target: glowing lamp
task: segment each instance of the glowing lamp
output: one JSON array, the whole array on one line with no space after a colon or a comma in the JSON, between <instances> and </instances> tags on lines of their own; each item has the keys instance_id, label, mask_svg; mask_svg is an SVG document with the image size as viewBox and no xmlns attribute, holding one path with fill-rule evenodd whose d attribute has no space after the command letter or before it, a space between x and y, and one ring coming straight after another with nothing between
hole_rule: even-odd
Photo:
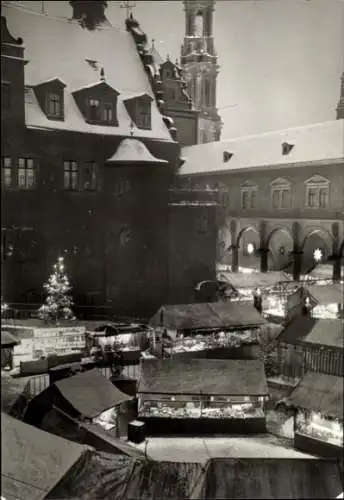
<instances>
[{"instance_id":1,"label":"glowing lamp","mask_svg":"<svg viewBox=\"0 0 344 500\"><path fill-rule=\"evenodd\" d=\"M323 253L321 249L318 248L314 250L313 255L314 259L316 262L320 262L321 261L323 257Z\"/></svg>"},{"instance_id":2,"label":"glowing lamp","mask_svg":"<svg viewBox=\"0 0 344 500\"><path fill-rule=\"evenodd\" d=\"M251 255L253 254L255 249L254 244L250 243L248 243L247 248L247 252L250 256Z\"/></svg>"}]
</instances>

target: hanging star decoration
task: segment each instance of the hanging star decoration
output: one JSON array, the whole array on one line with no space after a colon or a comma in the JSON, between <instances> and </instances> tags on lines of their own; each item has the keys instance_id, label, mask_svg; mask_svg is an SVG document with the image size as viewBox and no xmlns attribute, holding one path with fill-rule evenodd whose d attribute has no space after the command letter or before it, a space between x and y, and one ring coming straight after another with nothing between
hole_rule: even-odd
<instances>
[{"instance_id":1,"label":"hanging star decoration","mask_svg":"<svg viewBox=\"0 0 344 500\"><path fill-rule=\"evenodd\" d=\"M323 254L322 250L319 248L318 248L314 250L313 255L315 261L318 262L322 260Z\"/></svg>"}]
</instances>

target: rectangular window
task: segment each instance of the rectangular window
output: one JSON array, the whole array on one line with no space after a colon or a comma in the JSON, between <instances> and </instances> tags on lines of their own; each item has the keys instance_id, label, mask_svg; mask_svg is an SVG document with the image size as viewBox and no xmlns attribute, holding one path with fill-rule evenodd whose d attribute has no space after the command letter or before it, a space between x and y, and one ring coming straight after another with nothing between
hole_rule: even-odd
<instances>
[{"instance_id":1,"label":"rectangular window","mask_svg":"<svg viewBox=\"0 0 344 500\"><path fill-rule=\"evenodd\" d=\"M136 109L136 124L138 128L145 129L151 129L151 105L145 102L139 102L138 100L137 104Z\"/></svg>"},{"instance_id":2,"label":"rectangular window","mask_svg":"<svg viewBox=\"0 0 344 500\"><path fill-rule=\"evenodd\" d=\"M273 190L272 195L272 207L273 209L277 209L279 208L280 200L280 191L278 190Z\"/></svg>"},{"instance_id":3,"label":"rectangular window","mask_svg":"<svg viewBox=\"0 0 344 500\"><path fill-rule=\"evenodd\" d=\"M249 196L249 192L245 190L243 191L242 192L242 207L243 209L247 209L248 207Z\"/></svg>"},{"instance_id":4,"label":"rectangular window","mask_svg":"<svg viewBox=\"0 0 344 500\"><path fill-rule=\"evenodd\" d=\"M74 161L65 161L64 164L64 188L70 190L77 190L78 186L78 167L76 162Z\"/></svg>"},{"instance_id":5,"label":"rectangular window","mask_svg":"<svg viewBox=\"0 0 344 500\"><path fill-rule=\"evenodd\" d=\"M62 96L59 94L54 93L50 93L47 97L47 115L49 116L56 117L60 117L62 114Z\"/></svg>"},{"instance_id":6,"label":"rectangular window","mask_svg":"<svg viewBox=\"0 0 344 500\"><path fill-rule=\"evenodd\" d=\"M257 192L255 189L251 191L251 208L254 209L257 207Z\"/></svg>"},{"instance_id":7,"label":"rectangular window","mask_svg":"<svg viewBox=\"0 0 344 500\"><path fill-rule=\"evenodd\" d=\"M8 110L11 108L12 95L11 94L11 87L9 83L2 83L1 86L1 98L2 108Z\"/></svg>"},{"instance_id":8,"label":"rectangular window","mask_svg":"<svg viewBox=\"0 0 344 500\"><path fill-rule=\"evenodd\" d=\"M289 208L290 204L290 190L288 189L283 189L281 193L281 207L282 209Z\"/></svg>"},{"instance_id":9,"label":"rectangular window","mask_svg":"<svg viewBox=\"0 0 344 500\"><path fill-rule=\"evenodd\" d=\"M31 189L35 187L36 179L36 171L34 161L32 158L18 158L18 187L22 189Z\"/></svg>"},{"instance_id":10,"label":"rectangular window","mask_svg":"<svg viewBox=\"0 0 344 500\"><path fill-rule=\"evenodd\" d=\"M105 103L103 104L102 117L102 121L110 123L113 121L113 107L111 103Z\"/></svg>"},{"instance_id":11,"label":"rectangular window","mask_svg":"<svg viewBox=\"0 0 344 500\"><path fill-rule=\"evenodd\" d=\"M313 187L309 187L308 189L307 198L307 203L308 207L313 208L317 206L317 188Z\"/></svg>"},{"instance_id":12,"label":"rectangular window","mask_svg":"<svg viewBox=\"0 0 344 500\"><path fill-rule=\"evenodd\" d=\"M319 190L319 207L322 208L326 208L328 205L328 188L326 187L321 187Z\"/></svg>"},{"instance_id":13,"label":"rectangular window","mask_svg":"<svg viewBox=\"0 0 344 500\"><path fill-rule=\"evenodd\" d=\"M90 121L99 121L100 117L100 104L99 100L95 99L89 99L88 102L88 116Z\"/></svg>"},{"instance_id":14,"label":"rectangular window","mask_svg":"<svg viewBox=\"0 0 344 500\"><path fill-rule=\"evenodd\" d=\"M98 165L94 162L88 162L85 167L84 172L84 182L83 182L85 191L86 190L96 190L98 186Z\"/></svg>"},{"instance_id":15,"label":"rectangular window","mask_svg":"<svg viewBox=\"0 0 344 500\"><path fill-rule=\"evenodd\" d=\"M10 157L3 157L2 160L2 183L4 187L11 187L12 185L12 158Z\"/></svg>"}]
</instances>

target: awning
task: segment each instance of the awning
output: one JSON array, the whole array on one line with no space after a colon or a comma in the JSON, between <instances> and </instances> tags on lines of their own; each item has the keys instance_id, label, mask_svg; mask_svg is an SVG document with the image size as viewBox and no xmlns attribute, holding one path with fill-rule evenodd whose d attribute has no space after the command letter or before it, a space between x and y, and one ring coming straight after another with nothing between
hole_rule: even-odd
<instances>
[{"instance_id":1,"label":"awning","mask_svg":"<svg viewBox=\"0 0 344 500\"><path fill-rule=\"evenodd\" d=\"M1 332L1 348L6 348L13 347L19 344L20 344L20 340L17 339L13 334L8 331L2 329Z\"/></svg>"},{"instance_id":2,"label":"awning","mask_svg":"<svg viewBox=\"0 0 344 500\"><path fill-rule=\"evenodd\" d=\"M276 286L279 283L288 281L292 281L292 278L285 273L277 271L270 271L272 272L260 273L262 272L250 273L223 273L234 288L239 289L249 288L250 289L260 288L262 289Z\"/></svg>"},{"instance_id":3,"label":"awning","mask_svg":"<svg viewBox=\"0 0 344 500\"><path fill-rule=\"evenodd\" d=\"M329 417L337 418L343 421L343 378L314 372L308 372L303 378L295 389L287 399L288 402L294 406L320 413Z\"/></svg>"},{"instance_id":4,"label":"awning","mask_svg":"<svg viewBox=\"0 0 344 500\"><path fill-rule=\"evenodd\" d=\"M217 302L215 303L204 303L181 305L168 305L162 306L150 320L150 326L161 326L171 330L175 329L182 330L209 329L250 328L259 327L268 323L251 304L244 304L236 302Z\"/></svg>"},{"instance_id":5,"label":"awning","mask_svg":"<svg viewBox=\"0 0 344 500\"><path fill-rule=\"evenodd\" d=\"M103 412L124 402L131 400L133 398L123 393L118 389L105 377L99 374L98 369L92 369L62 380L58 381L54 385L62 395L83 417L94 418L98 416Z\"/></svg>"},{"instance_id":6,"label":"awning","mask_svg":"<svg viewBox=\"0 0 344 500\"><path fill-rule=\"evenodd\" d=\"M2 433L1 448L1 495L8 500L12 499L41 500L46 498L48 494L65 475L70 470L81 461L87 451L85 447L71 442L28 425L3 413L1 413L1 429Z\"/></svg>"},{"instance_id":7,"label":"awning","mask_svg":"<svg viewBox=\"0 0 344 500\"><path fill-rule=\"evenodd\" d=\"M142 362L141 373L137 391L139 393L205 395L260 395L265 396L268 392L263 363L258 360L225 360L203 359L188 359L175 357L170 359L145 360Z\"/></svg>"}]
</instances>

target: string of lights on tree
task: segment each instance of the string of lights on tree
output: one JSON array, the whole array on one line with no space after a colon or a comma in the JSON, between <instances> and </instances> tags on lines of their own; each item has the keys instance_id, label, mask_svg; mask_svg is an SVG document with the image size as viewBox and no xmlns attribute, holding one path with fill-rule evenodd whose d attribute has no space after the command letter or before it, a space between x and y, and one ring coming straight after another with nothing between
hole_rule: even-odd
<instances>
[{"instance_id":1,"label":"string of lights on tree","mask_svg":"<svg viewBox=\"0 0 344 500\"><path fill-rule=\"evenodd\" d=\"M38 314L40 318L46 321L51 321L56 323L60 320L67 320L74 319L74 315L72 310L73 302L70 294L71 288L69 281L65 273L64 259L63 257L59 257L53 267L53 271L48 281L43 286L47 293L45 304L42 305L38 311Z\"/></svg>"}]
</instances>

